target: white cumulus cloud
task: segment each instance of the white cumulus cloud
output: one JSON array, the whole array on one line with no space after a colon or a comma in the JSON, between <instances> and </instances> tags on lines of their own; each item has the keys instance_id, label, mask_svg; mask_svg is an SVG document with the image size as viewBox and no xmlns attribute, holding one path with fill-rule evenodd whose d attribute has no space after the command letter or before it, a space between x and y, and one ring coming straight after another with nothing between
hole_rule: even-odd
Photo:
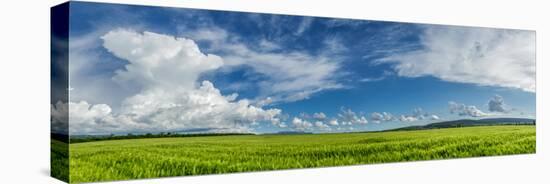
<instances>
[{"instance_id":1,"label":"white cumulus cloud","mask_svg":"<svg viewBox=\"0 0 550 184\"><path fill-rule=\"evenodd\" d=\"M70 133L122 132L127 131L165 131L192 128L216 128L224 131L237 132L249 131L249 125L262 121L269 121L277 125L284 126L277 117L282 111L278 109L265 109L255 106L247 99L237 100L238 94L223 95L210 81L197 81L202 73L220 68L224 65L223 59L215 55L203 54L193 40L149 32L139 33L131 30L117 29L109 32L102 37L104 48L114 55L129 62L123 69L118 71L112 79L121 85L131 85L140 91L136 94L125 98L122 102L119 112L113 113L107 104L88 104L85 100L77 103L69 102L71 126Z\"/></svg>"},{"instance_id":2,"label":"white cumulus cloud","mask_svg":"<svg viewBox=\"0 0 550 184\"><path fill-rule=\"evenodd\" d=\"M495 95L492 99L490 99L488 103L488 107L490 112L500 112L505 113L509 111L506 107L505 102L504 104L504 99L503 97L499 95Z\"/></svg>"},{"instance_id":3,"label":"white cumulus cloud","mask_svg":"<svg viewBox=\"0 0 550 184\"><path fill-rule=\"evenodd\" d=\"M371 115L371 120L373 120L373 122L377 123L389 121L395 120L395 118L391 113L383 112L381 113L377 112L373 112Z\"/></svg>"},{"instance_id":4,"label":"white cumulus cloud","mask_svg":"<svg viewBox=\"0 0 550 184\"><path fill-rule=\"evenodd\" d=\"M337 119L331 119L328 124L332 126L338 126L339 124Z\"/></svg>"},{"instance_id":5,"label":"white cumulus cloud","mask_svg":"<svg viewBox=\"0 0 550 184\"><path fill-rule=\"evenodd\" d=\"M68 114L69 112L69 108L67 104L60 101L59 101L54 104L50 104L51 120L51 126L52 132L66 134L68 133L69 119L68 120L69 116Z\"/></svg>"},{"instance_id":6,"label":"white cumulus cloud","mask_svg":"<svg viewBox=\"0 0 550 184\"><path fill-rule=\"evenodd\" d=\"M416 117L412 116L401 115L399 118L399 121L406 122L413 122L418 120Z\"/></svg>"},{"instance_id":7,"label":"white cumulus cloud","mask_svg":"<svg viewBox=\"0 0 550 184\"><path fill-rule=\"evenodd\" d=\"M327 116L322 112L318 112L320 113L315 113L313 114L313 118L317 119L318 120L323 120L327 118Z\"/></svg>"},{"instance_id":8,"label":"white cumulus cloud","mask_svg":"<svg viewBox=\"0 0 550 184\"><path fill-rule=\"evenodd\" d=\"M478 117L487 116L488 114L480 110L475 106L472 105L468 106L464 104L458 103L451 101L447 104L449 104L449 109L451 114L458 114L459 116L463 116Z\"/></svg>"},{"instance_id":9,"label":"white cumulus cloud","mask_svg":"<svg viewBox=\"0 0 550 184\"><path fill-rule=\"evenodd\" d=\"M368 121L365 117L360 115L356 113L350 109L345 110L347 109L342 108L340 113L337 115L342 125L362 124L367 124L368 122Z\"/></svg>"},{"instance_id":10,"label":"white cumulus cloud","mask_svg":"<svg viewBox=\"0 0 550 184\"><path fill-rule=\"evenodd\" d=\"M310 128L314 125L313 124L306 120L304 120L300 118L294 117L296 118L293 118L292 122L292 126L296 129L301 130L305 130Z\"/></svg>"},{"instance_id":11,"label":"white cumulus cloud","mask_svg":"<svg viewBox=\"0 0 550 184\"><path fill-rule=\"evenodd\" d=\"M330 127L324 123L320 121L316 121L314 125L318 128L320 129L327 130L325 129L330 129Z\"/></svg>"},{"instance_id":12,"label":"white cumulus cloud","mask_svg":"<svg viewBox=\"0 0 550 184\"><path fill-rule=\"evenodd\" d=\"M426 112L421 108L416 108L414 109L413 110L412 115L400 115L397 119L402 122L411 122L425 120L439 120L439 116L438 116L434 114L430 114Z\"/></svg>"},{"instance_id":13,"label":"white cumulus cloud","mask_svg":"<svg viewBox=\"0 0 550 184\"><path fill-rule=\"evenodd\" d=\"M219 68L224 64L222 59L218 56L214 55L206 55L200 52L198 47L193 40L148 32L140 33L128 30L119 29L109 32L102 37L104 47L115 56L126 60L131 63L126 65L124 70L117 71L117 75L113 77L114 80L123 84L129 83L136 84L143 89L171 87L190 89L196 88L196 82L201 73Z\"/></svg>"}]
</instances>

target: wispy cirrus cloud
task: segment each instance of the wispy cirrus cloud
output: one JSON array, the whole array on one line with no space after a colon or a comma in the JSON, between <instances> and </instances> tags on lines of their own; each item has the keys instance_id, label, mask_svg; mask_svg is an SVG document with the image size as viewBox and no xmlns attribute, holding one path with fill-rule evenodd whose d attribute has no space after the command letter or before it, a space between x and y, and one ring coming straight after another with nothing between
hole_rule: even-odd
<instances>
[{"instance_id":1,"label":"wispy cirrus cloud","mask_svg":"<svg viewBox=\"0 0 550 184\"><path fill-rule=\"evenodd\" d=\"M377 60L376 64L390 64L398 76L409 77L434 76L445 81L476 84L483 86L494 86L519 89L530 92L535 92L535 33L530 31L511 30L464 27L434 26L425 26L420 41L422 48L411 51L394 53Z\"/></svg>"},{"instance_id":2,"label":"wispy cirrus cloud","mask_svg":"<svg viewBox=\"0 0 550 184\"><path fill-rule=\"evenodd\" d=\"M245 65L249 67L257 74L265 77L263 80L255 82L259 89L258 101L266 98L270 98L272 103L281 102L290 102L302 100L308 98L316 93L327 90L340 89L346 87L338 79L346 74L340 71L341 65L341 60L335 55L312 55L306 52L293 50L294 51L276 51L284 48L274 42L268 41L264 39L257 42L258 48L253 48L248 44L241 42L239 37L231 34L224 30L213 26L182 33L182 34L199 41L205 41L210 43L209 50L220 54L226 63L223 70L230 70L234 67L239 67ZM326 53L337 53L345 49L341 43L334 40L326 41Z\"/></svg>"},{"instance_id":3,"label":"wispy cirrus cloud","mask_svg":"<svg viewBox=\"0 0 550 184\"><path fill-rule=\"evenodd\" d=\"M314 18L312 17L302 17L302 19L297 28L295 34L296 35L300 36L301 35L306 31L308 30L314 20Z\"/></svg>"}]
</instances>

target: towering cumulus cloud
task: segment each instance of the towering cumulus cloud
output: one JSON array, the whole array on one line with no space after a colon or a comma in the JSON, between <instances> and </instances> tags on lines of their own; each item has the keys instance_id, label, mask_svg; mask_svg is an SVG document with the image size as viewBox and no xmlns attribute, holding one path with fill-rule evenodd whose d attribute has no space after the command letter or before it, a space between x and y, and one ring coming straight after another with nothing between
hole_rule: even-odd
<instances>
[{"instance_id":1,"label":"towering cumulus cloud","mask_svg":"<svg viewBox=\"0 0 550 184\"><path fill-rule=\"evenodd\" d=\"M530 92L535 92L535 33L528 31L509 30L478 28L444 27L434 27L426 27L421 39L422 49L414 51L394 54L380 60L379 63L391 63L399 76L411 77L432 76L439 78L445 81L477 84L485 86L493 86L515 88Z\"/></svg>"},{"instance_id":2,"label":"towering cumulus cloud","mask_svg":"<svg viewBox=\"0 0 550 184\"><path fill-rule=\"evenodd\" d=\"M217 69L224 65L223 59L215 55L203 54L193 40L182 38L175 38L170 36L148 32L140 33L129 30L118 29L109 32L101 37L104 48L114 55L129 62L124 69L117 71L112 80L121 85L139 89L138 93L123 100L119 112L114 113L108 105L102 104L91 105L84 101L76 103L70 101L69 106L70 110L69 114L71 123L70 132L75 133L150 131L171 131L192 128L214 128L218 131L233 132L248 132L250 124L262 121L266 121L276 124L281 123L277 117L282 111L278 109L264 109L254 106L246 99L237 100L238 94L223 95L210 81L198 81L200 74Z\"/></svg>"}]
</instances>

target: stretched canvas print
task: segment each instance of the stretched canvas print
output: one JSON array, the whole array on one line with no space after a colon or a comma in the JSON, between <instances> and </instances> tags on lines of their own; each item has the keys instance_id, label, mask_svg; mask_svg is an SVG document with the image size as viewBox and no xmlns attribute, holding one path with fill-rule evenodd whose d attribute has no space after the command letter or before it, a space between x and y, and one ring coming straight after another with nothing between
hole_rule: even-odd
<instances>
[{"instance_id":1,"label":"stretched canvas print","mask_svg":"<svg viewBox=\"0 0 550 184\"><path fill-rule=\"evenodd\" d=\"M518 154L536 153L535 105L536 101L535 68L535 31L502 29L284 15L82 2L72 1L53 7L51 13L51 175L69 183L89 182L306 168Z\"/></svg>"}]
</instances>

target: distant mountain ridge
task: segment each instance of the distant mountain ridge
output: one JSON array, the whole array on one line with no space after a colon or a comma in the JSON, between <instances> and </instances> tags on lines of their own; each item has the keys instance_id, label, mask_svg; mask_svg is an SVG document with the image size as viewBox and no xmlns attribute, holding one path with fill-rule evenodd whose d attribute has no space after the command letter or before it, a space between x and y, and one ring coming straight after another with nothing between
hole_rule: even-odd
<instances>
[{"instance_id":1,"label":"distant mountain ridge","mask_svg":"<svg viewBox=\"0 0 550 184\"><path fill-rule=\"evenodd\" d=\"M466 119L447 121L440 122L417 126L411 126L393 129L387 130L383 130L386 131L412 130L436 129L439 128L452 128L459 127L476 126L499 125L534 125L536 120L528 118L488 118L486 119L481 119L477 120L471 119Z\"/></svg>"}]
</instances>

